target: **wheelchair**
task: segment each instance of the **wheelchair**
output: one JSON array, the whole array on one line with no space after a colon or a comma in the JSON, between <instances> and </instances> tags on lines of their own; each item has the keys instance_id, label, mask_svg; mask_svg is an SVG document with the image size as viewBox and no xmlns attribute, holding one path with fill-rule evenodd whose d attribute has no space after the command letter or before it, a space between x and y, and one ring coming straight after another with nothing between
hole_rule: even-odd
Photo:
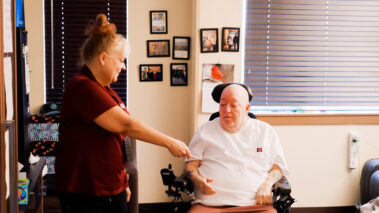
<instances>
[{"instance_id":1,"label":"wheelchair","mask_svg":"<svg viewBox=\"0 0 379 213\"><path fill-rule=\"evenodd\" d=\"M160 171L162 179L164 185L168 186L168 189L165 191L168 196L173 198L172 205L173 203L173 212L182 213L186 212L190 207L190 202L183 202L182 195L184 194L192 196L193 192L193 187L191 182L185 173L178 177L177 178L173 171L170 163L167 168L164 168ZM284 175L279 181L275 183L272 189L273 195L273 206L277 211L279 213L289 213L292 205L296 200L290 195L291 191L291 187L289 181ZM223 83L225 84L220 84L215 87L212 92L212 96L213 100L219 103L222 91L228 86L232 84L236 84L238 83ZM244 88L245 88L248 93L249 97L249 102L253 98L250 88L242 84L238 84ZM219 117L219 112L215 112L210 116L209 121ZM248 112L248 116L253 119L256 119L256 116L252 113ZM178 205L181 203L186 203L183 205Z\"/></svg>"},{"instance_id":2,"label":"wheelchair","mask_svg":"<svg viewBox=\"0 0 379 213\"><path fill-rule=\"evenodd\" d=\"M178 177L177 178L173 171L170 163L167 168L164 168L160 171L163 183L163 184L169 188L165 192L169 197L173 197L172 203L173 205L172 212L177 213L185 213L191 206L190 202L192 200L185 202L182 198L183 193L192 197L193 191L193 187L191 182L185 173ZM278 213L289 213L292 205L295 201L295 199L291 197L291 187L289 182L284 175L279 181L275 183L272 189L273 195L273 205Z\"/></svg>"}]
</instances>

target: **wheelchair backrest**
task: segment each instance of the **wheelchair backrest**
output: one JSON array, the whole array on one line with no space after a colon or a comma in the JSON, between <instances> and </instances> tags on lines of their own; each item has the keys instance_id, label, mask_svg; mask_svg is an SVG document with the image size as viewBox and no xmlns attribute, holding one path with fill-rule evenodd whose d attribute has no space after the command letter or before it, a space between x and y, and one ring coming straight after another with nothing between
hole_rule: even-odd
<instances>
[{"instance_id":1,"label":"wheelchair backrest","mask_svg":"<svg viewBox=\"0 0 379 213\"><path fill-rule=\"evenodd\" d=\"M224 89L228 86L234 84L240 85L242 87L247 91L249 98L249 103L252 99L253 95L251 89L247 86L243 84L237 83L224 83L216 86L213 90L211 94L214 101L218 103L220 102L221 95ZM219 113L220 112L215 112L210 116L209 121L210 121L220 116ZM248 115L250 117L254 119L256 119L256 117L253 113L249 112Z\"/></svg>"}]
</instances>

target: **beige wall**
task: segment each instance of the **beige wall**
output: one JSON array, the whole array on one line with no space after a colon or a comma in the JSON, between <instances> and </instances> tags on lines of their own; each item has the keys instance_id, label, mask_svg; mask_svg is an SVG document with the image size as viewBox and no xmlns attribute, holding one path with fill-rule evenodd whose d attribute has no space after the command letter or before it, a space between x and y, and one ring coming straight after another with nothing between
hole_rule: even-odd
<instances>
[{"instance_id":1,"label":"beige wall","mask_svg":"<svg viewBox=\"0 0 379 213\"><path fill-rule=\"evenodd\" d=\"M24 0L25 10L25 28L28 32L29 63L30 75L30 80L31 90L29 98L30 98L30 110L31 114L35 114L39 112L39 109L45 100L45 85L44 74L45 70L44 59L44 32L43 23L44 19L43 0Z\"/></svg>"},{"instance_id":2,"label":"beige wall","mask_svg":"<svg viewBox=\"0 0 379 213\"><path fill-rule=\"evenodd\" d=\"M240 79L242 63L242 52L236 53L227 53L223 52L208 54L200 54L199 33L200 28L240 27L244 33L242 14L243 0L129 0L128 10L128 35L132 50L128 62L128 86L129 90L128 99L128 106L133 116L147 124L179 139L188 142L196 129L208 119L209 114L201 114L201 64L206 63L235 63L235 79ZM361 136L360 147L360 166L369 158L379 157L379 140L377 136L379 125L306 125L304 126L274 126L281 140L287 159L290 171L289 179L292 185L293 195L297 200L294 206L301 207L324 206L343 206L352 205L359 201L359 169L349 170L347 164L348 149L347 136L349 131L355 131ZM173 158L165 149L141 142L138 143L139 194L140 203L166 202L171 200L165 194L159 171L171 162L177 175L183 168L183 160ZM173 62L181 62L170 58L146 58L146 39L168 39L172 42L172 36L191 36L192 50L190 61L181 61L189 63L189 85L185 87L171 87L169 80L169 64ZM138 65L143 63L162 63L164 71L163 76L163 82L139 82L138 73ZM154 35L149 34L149 10L168 10L168 34ZM30 83L34 92L41 93L40 85L43 78L43 72L35 78L39 81ZM40 63L38 59L31 59L30 63ZM40 31L41 24L32 28Z\"/></svg>"},{"instance_id":3,"label":"beige wall","mask_svg":"<svg viewBox=\"0 0 379 213\"><path fill-rule=\"evenodd\" d=\"M205 63L211 63L234 64L234 71L235 69L234 77L235 81L239 82L241 78L242 60L242 51L236 52L221 52L221 44L219 47L220 52L216 53L206 53L200 54L200 28L218 28L219 38L221 38L222 32L222 27L241 27L241 35L244 35L243 22L243 0L200 0L196 0L197 6L196 10L194 14L197 19L196 25L194 30L196 33L196 46L197 46L195 62L196 70L195 79L194 102L194 118L195 120L193 128L196 130L200 124L208 120L209 118L209 114L205 114L201 112L201 100L202 96L201 92L202 66ZM241 39L243 46L243 36Z\"/></svg>"},{"instance_id":4,"label":"beige wall","mask_svg":"<svg viewBox=\"0 0 379 213\"><path fill-rule=\"evenodd\" d=\"M280 138L287 160L290 172L289 179L292 185L293 196L298 200L293 206L309 207L316 206L350 206L359 202L360 196L359 180L360 168L352 170L348 169L348 131L355 131L361 136L359 153L360 159L360 165L363 166L364 162L370 158L379 157L379 140L377 136L379 129L379 125L323 125L319 126L315 125L304 126L274 126Z\"/></svg>"},{"instance_id":5,"label":"beige wall","mask_svg":"<svg viewBox=\"0 0 379 213\"><path fill-rule=\"evenodd\" d=\"M172 57L158 58L147 58L146 53L146 40L151 40L170 39L171 49L173 36L191 36L192 22L192 2L188 0L162 0L158 1L154 0L130 0L128 7L128 37L131 47L131 52L128 58L128 107L132 116L157 129L172 136L187 142L191 139L191 133L190 129L191 125L191 92L193 89L193 82L192 78L194 71L192 64L192 56L190 61L182 60L172 60ZM172 162L175 173L180 174L183 170L183 159L174 159L166 149L141 142L137 143L139 179L139 199L141 203L163 202L169 200L165 194L166 187L163 186L160 174L160 169ZM179 62L188 62L189 78L188 86L184 87L170 87L170 63L177 63ZM149 10L167 10L168 16L168 34L150 34L149 28L150 24L149 19ZM163 82L139 82L138 68L139 64L156 64L154 63L163 64Z\"/></svg>"}]
</instances>

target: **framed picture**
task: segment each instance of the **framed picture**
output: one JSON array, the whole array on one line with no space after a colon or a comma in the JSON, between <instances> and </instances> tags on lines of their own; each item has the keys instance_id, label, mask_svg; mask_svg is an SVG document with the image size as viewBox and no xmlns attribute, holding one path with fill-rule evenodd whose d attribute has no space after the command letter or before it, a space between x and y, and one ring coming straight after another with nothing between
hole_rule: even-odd
<instances>
[{"instance_id":1,"label":"framed picture","mask_svg":"<svg viewBox=\"0 0 379 213\"><path fill-rule=\"evenodd\" d=\"M222 28L222 51L227 51L238 52L239 50L239 40L240 28Z\"/></svg>"},{"instance_id":2,"label":"framed picture","mask_svg":"<svg viewBox=\"0 0 379 213\"><path fill-rule=\"evenodd\" d=\"M201 52L204 53L218 52L218 29L216 28L210 28L206 29L200 29L201 45Z\"/></svg>"},{"instance_id":3,"label":"framed picture","mask_svg":"<svg viewBox=\"0 0 379 213\"><path fill-rule=\"evenodd\" d=\"M170 40L147 40L147 57L170 57Z\"/></svg>"},{"instance_id":4,"label":"framed picture","mask_svg":"<svg viewBox=\"0 0 379 213\"><path fill-rule=\"evenodd\" d=\"M162 81L163 79L163 68L162 64L141 64L139 65L140 81Z\"/></svg>"},{"instance_id":5,"label":"framed picture","mask_svg":"<svg viewBox=\"0 0 379 213\"><path fill-rule=\"evenodd\" d=\"M234 70L235 64L226 64L214 63L210 64L206 63L203 63L202 66L202 113L211 113L217 111L219 106L211 97L210 99L213 89L218 85L224 83L229 83L234 82Z\"/></svg>"},{"instance_id":6,"label":"framed picture","mask_svg":"<svg viewBox=\"0 0 379 213\"><path fill-rule=\"evenodd\" d=\"M187 64L188 63L171 63L170 66L170 78L171 86L187 86L188 73Z\"/></svg>"},{"instance_id":7,"label":"framed picture","mask_svg":"<svg viewBox=\"0 0 379 213\"><path fill-rule=\"evenodd\" d=\"M190 55L190 37L173 37L173 59L183 59L188 60Z\"/></svg>"},{"instance_id":8,"label":"framed picture","mask_svg":"<svg viewBox=\"0 0 379 213\"><path fill-rule=\"evenodd\" d=\"M153 34L166 34L168 33L167 18L167 11L150 11L150 33Z\"/></svg>"}]
</instances>

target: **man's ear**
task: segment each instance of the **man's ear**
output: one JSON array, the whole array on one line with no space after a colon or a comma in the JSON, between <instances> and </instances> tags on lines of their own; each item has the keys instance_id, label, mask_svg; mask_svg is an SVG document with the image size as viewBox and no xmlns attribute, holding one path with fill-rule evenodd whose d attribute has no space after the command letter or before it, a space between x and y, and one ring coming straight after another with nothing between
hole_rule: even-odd
<instances>
[{"instance_id":1,"label":"man's ear","mask_svg":"<svg viewBox=\"0 0 379 213\"><path fill-rule=\"evenodd\" d=\"M250 110L251 105L249 104L247 104L246 107L245 111L246 109L246 113L248 113Z\"/></svg>"},{"instance_id":2,"label":"man's ear","mask_svg":"<svg viewBox=\"0 0 379 213\"><path fill-rule=\"evenodd\" d=\"M101 52L98 57L99 63L102 65L106 64L105 63L105 59L107 55L107 53L105 52Z\"/></svg>"}]
</instances>

